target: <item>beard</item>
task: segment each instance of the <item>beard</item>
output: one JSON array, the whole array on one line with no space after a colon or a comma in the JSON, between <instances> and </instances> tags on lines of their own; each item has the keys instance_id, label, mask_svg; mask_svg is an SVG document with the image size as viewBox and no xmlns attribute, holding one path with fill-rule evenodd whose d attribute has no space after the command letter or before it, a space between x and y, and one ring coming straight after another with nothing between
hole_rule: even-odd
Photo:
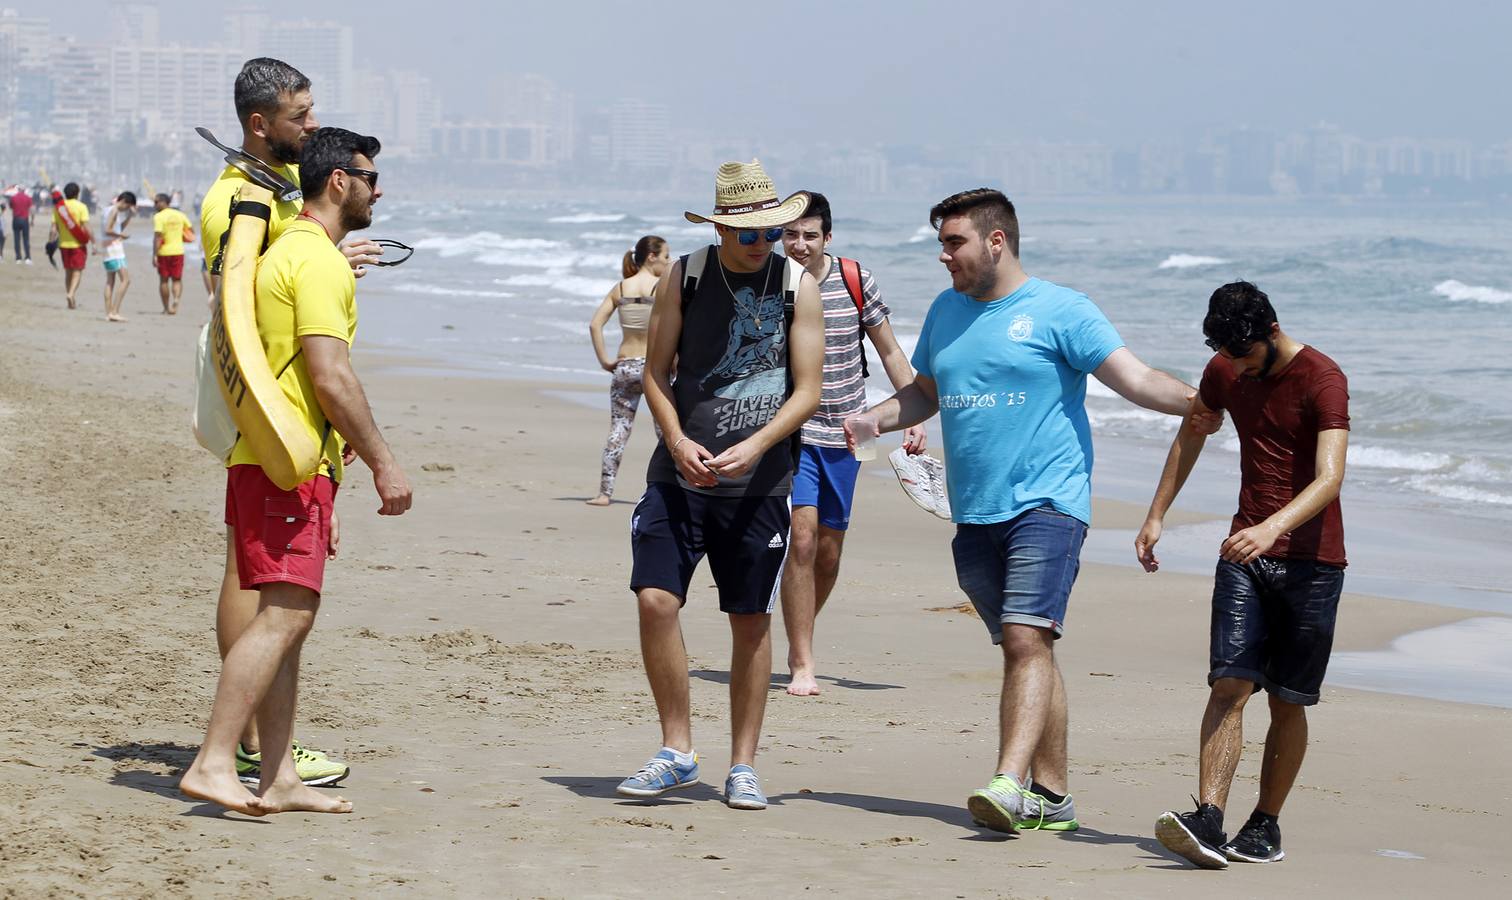
<instances>
[{"instance_id":1,"label":"beard","mask_svg":"<svg viewBox=\"0 0 1512 900\"><path fill-rule=\"evenodd\" d=\"M298 141L276 141L269 138L268 143L269 153L279 165L287 165L299 162L302 147L302 143Z\"/></svg>"},{"instance_id":2,"label":"beard","mask_svg":"<svg viewBox=\"0 0 1512 900\"><path fill-rule=\"evenodd\" d=\"M372 221L372 206L367 197L359 196L355 191L346 197L340 208L340 220L343 230L349 232L361 230L370 226Z\"/></svg>"},{"instance_id":3,"label":"beard","mask_svg":"<svg viewBox=\"0 0 1512 900\"><path fill-rule=\"evenodd\" d=\"M1264 379L1271 371L1276 361L1279 352L1276 343L1272 340L1266 338L1267 350L1265 360L1261 369L1255 377L1258 379Z\"/></svg>"},{"instance_id":4,"label":"beard","mask_svg":"<svg viewBox=\"0 0 1512 900\"><path fill-rule=\"evenodd\" d=\"M991 295L994 291L997 278L997 274L991 251L984 246L983 250L978 262L981 268L974 281L970 283L964 293L980 300L995 299Z\"/></svg>"}]
</instances>

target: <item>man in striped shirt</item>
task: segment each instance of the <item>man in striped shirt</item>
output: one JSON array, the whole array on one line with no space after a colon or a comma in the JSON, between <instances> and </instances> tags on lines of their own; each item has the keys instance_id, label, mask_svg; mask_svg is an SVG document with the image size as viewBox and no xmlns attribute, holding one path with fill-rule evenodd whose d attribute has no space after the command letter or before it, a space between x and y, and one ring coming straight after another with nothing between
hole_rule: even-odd
<instances>
[{"instance_id":1,"label":"man in striped shirt","mask_svg":"<svg viewBox=\"0 0 1512 900\"><path fill-rule=\"evenodd\" d=\"M793 480L790 543L782 584L783 617L789 643L789 695L804 696L819 695L812 649L815 620L835 585L860 462L848 451L843 419L867 408L866 385L863 370L862 328L872 342L895 389L900 389L913 381L914 372L888 321L889 312L869 271L858 267L859 299L853 296L843 276L841 261L826 252L832 237L832 213L826 197L812 191L806 215L784 227L784 253L805 267L820 285L825 324L825 353L821 399L817 413L803 426L801 456ZM926 434L921 424L905 431L904 447L911 453L923 452Z\"/></svg>"}]
</instances>

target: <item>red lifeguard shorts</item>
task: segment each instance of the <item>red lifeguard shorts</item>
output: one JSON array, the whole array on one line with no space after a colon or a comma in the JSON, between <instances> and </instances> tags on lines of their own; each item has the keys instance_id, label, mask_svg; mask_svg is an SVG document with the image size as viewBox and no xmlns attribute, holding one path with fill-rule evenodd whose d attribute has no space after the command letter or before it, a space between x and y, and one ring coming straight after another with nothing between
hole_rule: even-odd
<instances>
[{"instance_id":1,"label":"red lifeguard shorts","mask_svg":"<svg viewBox=\"0 0 1512 900\"><path fill-rule=\"evenodd\" d=\"M235 465L227 470L225 523L233 529L234 547L241 589L249 591L263 584L284 582L301 585L321 593L330 543L330 522L334 508L335 484L325 474L314 478L289 491L280 490L257 465Z\"/></svg>"},{"instance_id":2,"label":"red lifeguard shorts","mask_svg":"<svg viewBox=\"0 0 1512 900\"><path fill-rule=\"evenodd\" d=\"M159 255L156 259L156 268L161 277L181 280L183 276L184 256L180 255L167 256Z\"/></svg>"},{"instance_id":3,"label":"red lifeguard shorts","mask_svg":"<svg viewBox=\"0 0 1512 900\"><path fill-rule=\"evenodd\" d=\"M64 270L82 270L86 267L88 251L87 247L82 246L75 248L59 248Z\"/></svg>"}]
</instances>

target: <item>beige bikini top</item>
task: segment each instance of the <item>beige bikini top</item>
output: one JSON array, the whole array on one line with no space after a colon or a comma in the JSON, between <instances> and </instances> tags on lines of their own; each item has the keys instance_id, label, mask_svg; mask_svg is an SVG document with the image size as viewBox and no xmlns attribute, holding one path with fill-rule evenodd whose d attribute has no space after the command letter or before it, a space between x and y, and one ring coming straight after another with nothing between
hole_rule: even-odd
<instances>
[{"instance_id":1,"label":"beige bikini top","mask_svg":"<svg viewBox=\"0 0 1512 900\"><path fill-rule=\"evenodd\" d=\"M617 309L621 330L626 333L635 332L643 333L648 330L653 301L653 297L622 297L617 302Z\"/></svg>"}]
</instances>

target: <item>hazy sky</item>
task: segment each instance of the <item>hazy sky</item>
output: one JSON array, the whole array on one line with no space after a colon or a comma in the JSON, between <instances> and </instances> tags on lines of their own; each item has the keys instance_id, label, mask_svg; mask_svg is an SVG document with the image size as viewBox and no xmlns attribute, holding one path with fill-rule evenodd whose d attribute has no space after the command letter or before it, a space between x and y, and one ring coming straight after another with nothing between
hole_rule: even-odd
<instances>
[{"instance_id":1,"label":"hazy sky","mask_svg":"<svg viewBox=\"0 0 1512 900\"><path fill-rule=\"evenodd\" d=\"M1511 2L1294 0L1167 2L996 0L962 3L859 2L642 2L391 0L304 3L301 17L340 20L355 27L358 66L420 69L443 89L451 113L475 99L492 73L538 72L574 90L581 112L627 95L663 99L706 131L775 136L822 127L842 143L933 143L995 138L1095 139L1114 144L1167 137L1188 141L1210 126L1246 125L1285 132L1328 120L1364 137L1460 137L1483 141L1512 140ZM161 0L162 29L167 40L214 41L222 34L216 10L244 4ZM81 38L103 37L108 0L75 0L68 6ZM0 0L1 5L62 20L55 2Z\"/></svg>"}]
</instances>

